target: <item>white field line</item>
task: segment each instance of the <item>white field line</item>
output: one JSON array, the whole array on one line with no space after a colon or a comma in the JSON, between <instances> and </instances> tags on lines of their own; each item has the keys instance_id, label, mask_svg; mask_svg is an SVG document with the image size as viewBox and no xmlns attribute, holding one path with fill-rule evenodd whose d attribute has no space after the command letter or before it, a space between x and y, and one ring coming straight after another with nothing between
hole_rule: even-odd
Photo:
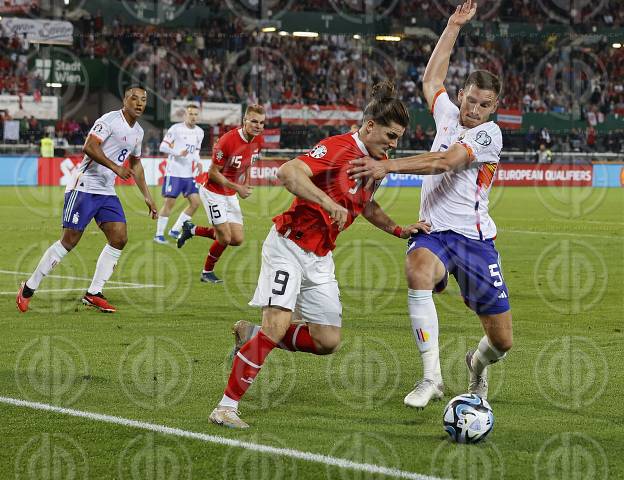
<instances>
[{"instance_id":1,"label":"white field line","mask_svg":"<svg viewBox=\"0 0 624 480\"><path fill-rule=\"evenodd\" d=\"M123 286L128 286L148 288L160 288L164 287L163 285L149 284L144 284L128 282L114 281L108 281L107 284L115 284ZM91 281L91 278L70 276L58 275L48 275L45 277L52 278L56 278L74 280L80 280ZM5 274L26 275L30 276L33 272L26 272L3 270L0 269L0 274Z\"/></svg>"},{"instance_id":2,"label":"white field line","mask_svg":"<svg viewBox=\"0 0 624 480\"><path fill-rule=\"evenodd\" d=\"M443 480L439 478L382 466L371 464L354 462L350 460L287 448L281 448L202 433L188 431L156 424L133 420L120 417L65 408L42 403L28 401L7 397L0 396L0 402L9 405L88 419L89 420L145 430L167 435L191 439L224 446L239 448L262 453L292 458L350 470L360 471L372 474L382 474L390 477L417 480Z\"/></svg>"},{"instance_id":3,"label":"white field line","mask_svg":"<svg viewBox=\"0 0 624 480\"><path fill-rule=\"evenodd\" d=\"M606 235L590 234L567 232L541 231L515 230L517 229L498 228L501 233L512 233L527 234L544 235L563 236L595 238L622 241L624 237L615 235Z\"/></svg>"},{"instance_id":4,"label":"white field line","mask_svg":"<svg viewBox=\"0 0 624 480\"><path fill-rule=\"evenodd\" d=\"M84 287L79 288L52 289L37 289L37 294L45 293L60 292L66 292L79 291L84 292L86 288ZM159 288L162 286L156 285L146 285L134 286L107 286L105 290L126 289L132 289L155 288ZM0 292L0 295L16 295L17 291L4 291Z\"/></svg>"}]
</instances>

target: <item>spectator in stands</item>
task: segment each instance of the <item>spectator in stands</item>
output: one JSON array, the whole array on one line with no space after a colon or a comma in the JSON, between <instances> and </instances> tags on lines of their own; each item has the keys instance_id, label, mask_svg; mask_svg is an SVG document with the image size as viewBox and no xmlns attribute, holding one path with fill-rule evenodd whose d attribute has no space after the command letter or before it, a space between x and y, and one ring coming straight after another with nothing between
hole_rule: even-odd
<instances>
[{"instance_id":1,"label":"spectator in stands","mask_svg":"<svg viewBox=\"0 0 624 480\"><path fill-rule=\"evenodd\" d=\"M552 163L552 153L550 149L543 143L541 143L535 157L538 164L548 164Z\"/></svg>"}]
</instances>

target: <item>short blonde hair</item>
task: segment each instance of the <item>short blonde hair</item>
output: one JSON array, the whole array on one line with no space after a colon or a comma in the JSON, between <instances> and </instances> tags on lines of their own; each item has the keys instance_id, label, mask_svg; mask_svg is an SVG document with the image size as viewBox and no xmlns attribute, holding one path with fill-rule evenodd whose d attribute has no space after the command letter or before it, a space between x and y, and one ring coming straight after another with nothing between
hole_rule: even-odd
<instances>
[{"instance_id":1,"label":"short blonde hair","mask_svg":"<svg viewBox=\"0 0 624 480\"><path fill-rule=\"evenodd\" d=\"M262 115L267 115L263 106L258 104L250 104L252 105L248 105L245 112L245 116L250 113L256 113Z\"/></svg>"}]
</instances>

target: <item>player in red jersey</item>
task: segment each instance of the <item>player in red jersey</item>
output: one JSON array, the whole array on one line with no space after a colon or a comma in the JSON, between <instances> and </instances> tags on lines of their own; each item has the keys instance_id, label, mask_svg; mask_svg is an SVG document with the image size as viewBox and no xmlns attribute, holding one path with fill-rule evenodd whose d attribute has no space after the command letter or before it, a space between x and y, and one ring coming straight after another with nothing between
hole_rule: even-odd
<instances>
[{"instance_id":1,"label":"player in red jersey","mask_svg":"<svg viewBox=\"0 0 624 480\"><path fill-rule=\"evenodd\" d=\"M348 175L351 160L367 156L387 161L387 150L396 147L409 122L409 114L402 102L393 96L394 86L385 82L373 87L373 98L364 111L364 122L359 131L327 138L315 146L311 151L284 164L278 171L278 178L296 197L289 209L273 219L274 225L263 245L261 270L256 291L250 305L263 308L262 327L255 327L247 322L237 322L235 329L238 347L224 396L209 418L213 423L234 428L248 428L247 424L238 417L238 402L255 378L269 353L275 348L323 355L333 353L340 345L342 313L332 254L338 234L350 225L360 213L380 230L404 239L420 230L428 231L427 224L419 223L404 227L398 226L372 198L379 183L367 179L351 180ZM294 311L303 322L292 323Z\"/></svg>"},{"instance_id":2,"label":"player in red jersey","mask_svg":"<svg viewBox=\"0 0 624 480\"><path fill-rule=\"evenodd\" d=\"M180 249L191 236L197 235L211 238L215 240L210 248L201 277L201 282L219 283L223 282L213 272L216 263L228 245L237 246L242 245L244 237L242 213L237 195L244 199L251 195L252 188L249 184L248 169L259 158L263 140L261 135L264 129L265 111L261 105L251 105L246 108L242 127L228 132L220 138L213 149L212 162L204 188L200 188L200 198L214 228L195 226L189 220L183 224L183 229L177 242Z\"/></svg>"}]
</instances>

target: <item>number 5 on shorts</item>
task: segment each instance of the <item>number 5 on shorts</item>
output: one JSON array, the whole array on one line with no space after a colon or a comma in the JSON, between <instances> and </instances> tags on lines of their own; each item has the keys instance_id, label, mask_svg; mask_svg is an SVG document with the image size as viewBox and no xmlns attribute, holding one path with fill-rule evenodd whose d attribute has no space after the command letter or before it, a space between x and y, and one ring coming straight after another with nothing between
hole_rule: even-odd
<instances>
[{"instance_id":1,"label":"number 5 on shorts","mask_svg":"<svg viewBox=\"0 0 624 480\"><path fill-rule=\"evenodd\" d=\"M282 287L280 289L273 288L272 293L276 295L283 295L285 292L289 278L289 273L285 271L278 270L276 272L274 282Z\"/></svg>"},{"instance_id":2,"label":"number 5 on shorts","mask_svg":"<svg viewBox=\"0 0 624 480\"><path fill-rule=\"evenodd\" d=\"M218 209L218 205L214 204L216 205L210 205L209 207L211 218L212 220L217 219L221 217L221 214L219 210Z\"/></svg>"}]
</instances>

